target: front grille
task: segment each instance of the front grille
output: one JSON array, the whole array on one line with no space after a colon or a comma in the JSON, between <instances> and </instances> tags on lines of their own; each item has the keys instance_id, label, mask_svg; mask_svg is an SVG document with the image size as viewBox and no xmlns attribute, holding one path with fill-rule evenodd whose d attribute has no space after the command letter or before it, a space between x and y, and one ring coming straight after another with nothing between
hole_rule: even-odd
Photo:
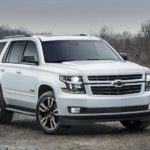
<instances>
[{"instance_id":1,"label":"front grille","mask_svg":"<svg viewBox=\"0 0 150 150\"><path fill-rule=\"evenodd\" d=\"M127 85L122 87L108 86L91 86L92 93L95 95L121 95L128 94L139 93L141 90L141 85Z\"/></svg>"},{"instance_id":2,"label":"front grille","mask_svg":"<svg viewBox=\"0 0 150 150\"><path fill-rule=\"evenodd\" d=\"M121 80L133 80L142 79L142 74L132 74L130 75L113 75L99 76L88 76L88 80L91 81L106 81Z\"/></svg>"}]
</instances>

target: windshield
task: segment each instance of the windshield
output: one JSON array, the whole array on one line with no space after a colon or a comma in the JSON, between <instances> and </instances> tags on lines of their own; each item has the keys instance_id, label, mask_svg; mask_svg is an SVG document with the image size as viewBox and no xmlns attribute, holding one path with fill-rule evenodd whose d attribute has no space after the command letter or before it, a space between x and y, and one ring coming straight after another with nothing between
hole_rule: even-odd
<instances>
[{"instance_id":1,"label":"windshield","mask_svg":"<svg viewBox=\"0 0 150 150\"><path fill-rule=\"evenodd\" d=\"M121 60L113 50L103 42L101 41L94 41L88 40L90 41L81 40L83 41L73 40L67 40L63 41L50 41L42 42L43 51L46 64L47 63L56 63L68 61L75 61L94 60L114 60L118 61Z\"/></svg>"}]
</instances>

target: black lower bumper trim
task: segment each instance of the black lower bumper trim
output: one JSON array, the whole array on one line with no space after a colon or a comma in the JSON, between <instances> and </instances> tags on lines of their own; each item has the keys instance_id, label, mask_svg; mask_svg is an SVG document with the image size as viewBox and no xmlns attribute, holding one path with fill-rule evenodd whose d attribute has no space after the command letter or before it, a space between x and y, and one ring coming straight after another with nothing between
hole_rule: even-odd
<instances>
[{"instance_id":1,"label":"black lower bumper trim","mask_svg":"<svg viewBox=\"0 0 150 150\"><path fill-rule=\"evenodd\" d=\"M128 112L143 111L149 110L148 109L148 105L141 105L137 106L132 106L116 107L108 107L104 108L106 107L98 108L92 108L80 107L81 111L80 109L80 114L88 114L103 113L115 113ZM71 106L73 107L68 107L68 110L70 114L71 112L71 108L76 106Z\"/></svg>"},{"instance_id":2,"label":"black lower bumper trim","mask_svg":"<svg viewBox=\"0 0 150 150\"><path fill-rule=\"evenodd\" d=\"M88 116L62 116L60 117L61 121L62 124L65 125L83 125L87 124L85 125L93 124L98 122L113 121L131 120L150 120L150 111L148 111L144 112L131 113L125 114L112 114L104 115Z\"/></svg>"}]
</instances>

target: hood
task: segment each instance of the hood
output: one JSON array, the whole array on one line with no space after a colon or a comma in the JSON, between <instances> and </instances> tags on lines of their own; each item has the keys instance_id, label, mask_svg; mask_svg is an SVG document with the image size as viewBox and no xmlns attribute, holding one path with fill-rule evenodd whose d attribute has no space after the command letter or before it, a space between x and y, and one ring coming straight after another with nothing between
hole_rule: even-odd
<instances>
[{"instance_id":1,"label":"hood","mask_svg":"<svg viewBox=\"0 0 150 150\"><path fill-rule=\"evenodd\" d=\"M143 73L146 71L144 70L149 70L149 69L134 63L126 61L122 61L104 60L100 60L96 61L73 61L60 63L54 64L48 64L48 66L51 66L51 69L58 70L60 74L61 73L78 74L86 74L90 75L99 74L126 74L139 73Z\"/></svg>"}]
</instances>

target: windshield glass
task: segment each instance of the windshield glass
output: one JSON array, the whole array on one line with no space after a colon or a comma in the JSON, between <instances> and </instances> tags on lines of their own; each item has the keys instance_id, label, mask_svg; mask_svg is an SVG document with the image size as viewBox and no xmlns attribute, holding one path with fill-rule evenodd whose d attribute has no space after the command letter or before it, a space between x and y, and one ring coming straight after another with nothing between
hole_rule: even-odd
<instances>
[{"instance_id":1,"label":"windshield glass","mask_svg":"<svg viewBox=\"0 0 150 150\"><path fill-rule=\"evenodd\" d=\"M119 61L121 60L110 47L105 44L104 42L100 41L96 41L88 40L90 41L81 40L83 41L73 40L66 40L64 41L50 41L42 42L43 51L46 64L47 63L53 63L69 61L75 61L94 60L114 60Z\"/></svg>"}]
</instances>

